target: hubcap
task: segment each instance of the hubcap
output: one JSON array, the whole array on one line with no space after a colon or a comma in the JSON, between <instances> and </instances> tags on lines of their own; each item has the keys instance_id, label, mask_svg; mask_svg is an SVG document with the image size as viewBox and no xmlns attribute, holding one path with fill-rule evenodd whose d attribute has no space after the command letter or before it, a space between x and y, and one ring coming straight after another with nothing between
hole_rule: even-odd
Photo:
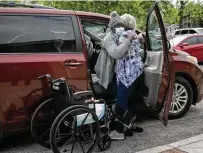
<instances>
[{"instance_id":1,"label":"hubcap","mask_svg":"<svg viewBox=\"0 0 203 153\"><path fill-rule=\"evenodd\" d=\"M188 93L185 87L182 85L178 83L175 83L174 86L174 90L173 97L170 110L169 112L172 114L176 114L182 111L185 107L187 103L188 99Z\"/></svg>"}]
</instances>

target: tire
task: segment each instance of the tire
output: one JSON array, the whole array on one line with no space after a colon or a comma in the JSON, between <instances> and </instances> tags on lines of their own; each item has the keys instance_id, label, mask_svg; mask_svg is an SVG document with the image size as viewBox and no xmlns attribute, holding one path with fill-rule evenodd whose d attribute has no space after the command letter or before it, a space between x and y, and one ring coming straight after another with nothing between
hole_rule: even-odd
<instances>
[{"instance_id":1,"label":"tire","mask_svg":"<svg viewBox=\"0 0 203 153\"><path fill-rule=\"evenodd\" d=\"M96 137L92 146L88 149L87 153L92 153L98 143L100 138L100 125L99 120L97 116L94 111L89 108L85 106L79 105L74 105L76 106L72 106L64 110L57 116L52 125L50 133L50 144L51 148L54 153L60 153L60 149L59 151L57 144L56 140L57 141L56 137L57 131L61 131L58 128L62 122L63 119L68 118L67 115L70 115L72 118L71 113L73 113L75 111L86 111L92 115L95 120L95 123L97 128L95 128L96 133ZM74 134L72 134L72 138L73 137L76 139ZM67 130L67 131L71 131L74 129L69 129L71 130ZM72 124L68 124L70 125L71 128L72 126ZM66 148L65 150L65 151L67 152ZM64 143L65 145L65 142Z\"/></svg>"},{"instance_id":2,"label":"tire","mask_svg":"<svg viewBox=\"0 0 203 153\"><path fill-rule=\"evenodd\" d=\"M193 91L191 86L187 80L184 78L179 76L175 78L174 90L173 97L170 110L169 113L169 119L177 119L183 117L189 110L191 106L193 99Z\"/></svg>"},{"instance_id":3,"label":"tire","mask_svg":"<svg viewBox=\"0 0 203 153\"><path fill-rule=\"evenodd\" d=\"M105 135L99 140L98 147L101 151L105 151L109 149L111 145L111 140L110 136L106 135Z\"/></svg>"},{"instance_id":4,"label":"tire","mask_svg":"<svg viewBox=\"0 0 203 153\"><path fill-rule=\"evenodd\" d=\"M50 149L51 147L50 148L49 137L50 129L55 117L55 115L54 114L52 118L52 116L48 116L49 119L46 120L46 117L45 120L46 122L47 120L47 124L45 121L45 124L44 124L46 135L43 135L47 137L40 139L38 139L42 136L43 130L43 126L42 129L37 126L37 124L38 118L40 122L40 120L38 116L38 113L41 113L39 112L44 110L42 110L43 108L47 109L47 112L49 112L48 108L49 109L51 109L50 112L53 110L53 99L51 98L45 101L37 107L37 108L33 114L31 121L31 131L33 138L37 143L46 148ZM48 113L50 115L53 113ZM46 129L47 126L48 129Z\"/></svg>"}]
</instances>

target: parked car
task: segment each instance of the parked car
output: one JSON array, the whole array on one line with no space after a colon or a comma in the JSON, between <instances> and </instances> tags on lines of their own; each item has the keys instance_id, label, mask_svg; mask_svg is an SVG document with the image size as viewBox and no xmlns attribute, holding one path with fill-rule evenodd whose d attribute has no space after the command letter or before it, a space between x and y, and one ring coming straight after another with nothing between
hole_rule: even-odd
<instances>
[{"instance_id":1,"label":"parked car","mask_svg":"<svg viewBox=\"0 0 203 153\"><path fill-rule=\"evenodd\" d=\"M12 8L0 8L0 24L0 69L1 73L0 78L0 129L2 137L15 132L22 132L30 127L30 120L33 113L40 103L51 96L50 89L46 82L41 82L36 78L41 75L48 74L55 78L61 77L65 77L70 85L74 86L76 91L81 90L87 90L89 81L87 68L89 68L93 76L94 74L93 68L100 49L101 38L97 34L98 30L101 37L105 33L108 26L109 16L95 13L87 12L50 9L30 8L15 8L13 4ZM146 67L144 71L146 89L143 98L143 105L152 110L158 115L165 125L167 125L168 117L175 118L181 117L187 113L191 105L194 105L202 100L203 96L203 72L196 62L195 58L184 52L176 50L169 49L162 19L157 3L155 3L149 11L147 18L147 22L146 41L144 53L144 59ZM158 44L152 35L148 35L158 27L160 30L162 39ZM97 84L98 80L92 83Z\"/></svg>"},{"instance_id":2,"label":"parked car","mask_svg":"<svg viewBox=\"0 0 203 153\"><path fill-rule=\"evenodd\" d=\"M203 34L203 28L186 28L182 29L178 29L174 31L173 36L187 35L190 34Z\"/></svg>"},{"instance_id":3,"label":"parked car","mask_svg":"<svg viewBox=\"0 0 203 153\"><path fill-rule=\"evenodd\" d=\"M173 49L185 51L186 52L192 56L196 57L199 63L203 62L203 35L196 34L198 35L181 36L179 36L170 40L170 43L173 48Z\"/></svg>"}]
</instances>

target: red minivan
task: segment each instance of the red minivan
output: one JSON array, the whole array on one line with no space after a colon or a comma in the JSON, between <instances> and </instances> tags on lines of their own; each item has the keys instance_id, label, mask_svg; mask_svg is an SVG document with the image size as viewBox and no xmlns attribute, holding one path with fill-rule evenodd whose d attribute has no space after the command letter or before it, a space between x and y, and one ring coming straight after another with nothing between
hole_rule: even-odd
<instances>
[{"instance_id":1,"label":"red minivan","mask_svg":"<svg viewBox=\"0 0 203 153\"><path fill-rule=\"evenodd\" d=\"M203 61L203 35L197 34L192 34L194 35L190 35L178 36L170 40L171 45L174 49L179 50L185 51L186 52L192 56L196 57L199 63L202 63Z\"/></svg>"},{"instance_id":2,"label":"red minivan","mask_svg":"<svg viewBox=\"0 0 203 153\"><path fill-rule=\"evenodd\" d=\"M100 45L101 40L106 33L108 28L109 16L95 13L63 10L40 8L35 8L33 5L32 8L0 8L0 69L0 125L1 137L30 128L30 122L32 114L41 102L49 98L50 92L48 87L36 78L41 75L49 74L54 78L65 77L70 85L74 86L76 90L87 90L89 86L87 66L89 67L93 77L94 75L94 66L101 48ZM149 10L147 18L146 33L146 43L143 52L143 60L146 66L144 71L146 92L143 96L143 105L148 108L154 111L166 125L168 117L175 118L181 117L189 111L190 106L202 101L203 95L203 72L196 62L195 58L184 52L176 50L169 50L170 47L167 41L163 23L157 3ZM153 31L157 28L160 28L161 34L161 40L154 39ZM96 84L97 80L93 82Z\"/></svg>"}]
</instances>

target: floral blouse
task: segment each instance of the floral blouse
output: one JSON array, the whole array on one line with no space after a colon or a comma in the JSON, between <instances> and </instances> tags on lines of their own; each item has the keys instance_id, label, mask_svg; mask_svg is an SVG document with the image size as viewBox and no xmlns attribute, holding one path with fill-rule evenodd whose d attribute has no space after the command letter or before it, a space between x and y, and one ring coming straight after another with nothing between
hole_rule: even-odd
<instances>
[{"instance_id":1,"label":"floral blouse","mask_svg":"<svg viewBox=\"0 0 203 153\"><path fill-rule=\"evenodd\" d=\"M128 88L143 72L143 68L144 68L142 60L140 54L139 55L140 49L140 44L138 40L139 39L135 39L134 41L133 39L132 45L124 55L124 56L116 61L116 67L117 83L121 82ZM133 32L130 30L123 32L119 39L119 43L122 43L126 39L125 36L129 32Z\"/></svg>"}]
</instances>

